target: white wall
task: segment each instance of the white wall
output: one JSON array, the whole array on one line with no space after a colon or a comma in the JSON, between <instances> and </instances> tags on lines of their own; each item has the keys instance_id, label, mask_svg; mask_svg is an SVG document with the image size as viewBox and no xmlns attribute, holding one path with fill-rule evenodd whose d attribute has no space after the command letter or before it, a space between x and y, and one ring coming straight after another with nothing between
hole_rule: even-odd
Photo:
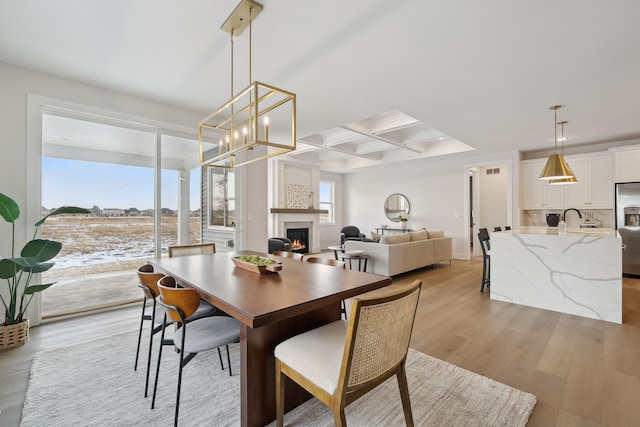
<instances>
[{"instance_id":1,"label":"white wall","mask_svg":"<svg viewBox=\"0 0 640 427\"><path fill-rule=\"evenodd\" d=\"M511 226L508 220L508 210L509 208L507 200L508 188L508 166L504 164L493 165L480 167L478 176L479 184L479 219L478 217L479 228L486 228L491 231L497 226L504 227L508 225ZM494 173L498 168L500 173ZM487 174L490 169L492 173Z\"/></svg>"},{"instance_id":2,"label":"white wall","mask_svg":"<svg viewBox=\"0 0 640 427\"><path fill-rule=\"evenodd\" d=\"M345 224L354 224L367 234L382 224L397 225L386 218L383 208L385 199L392 193L403 193L410 202L411 218L408 226L413 229L444 230L446 236L453 237L453 257L465 259L469 257L469 221L468 217L469 205L468 168L472 166L492 164L510 164L511 173L505 174L510 183L508 200L514 200L512 216L518 218L518 198L519 155L516 151L489 155L471 155L449 156L445 158L419 160L409 163L386 165L346 175L344 180L345 208Z\"/></svg>"},{"instance_id":3,"label":"white wall","mask_svg":"<svg viewBox=\"0 0 640 427\"><path fill-rule=\"evenodd\" d=\"M236 169L236 192L240 187L243 197L237 197L236 204L236 250L253 250L263 252L268 252L268 180L268 165L266 161L260 161Z\"/></svg>"}]
</instances>

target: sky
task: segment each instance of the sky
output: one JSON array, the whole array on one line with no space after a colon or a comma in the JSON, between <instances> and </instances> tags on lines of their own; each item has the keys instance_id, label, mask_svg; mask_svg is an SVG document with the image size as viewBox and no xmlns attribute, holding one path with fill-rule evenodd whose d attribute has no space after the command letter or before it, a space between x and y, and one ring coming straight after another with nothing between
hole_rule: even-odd
<instances>
[{"instance_id":1,"label":"sky","mask_svg":"<svg viewBox=\"0 0 640 427\"><path fill-rule=\"evenodd\" d=\"M96 205L100 208L117 208L126 209L134 207L141 210L154 208L154 172L152 168L139 167L42 157L42 205L49 209L69 205L90 208ZM176 171L162 170L161 207L177 210L178 180ZM200 169L196 167L191 176L190 209L194 210L200 208Z\"/></svg>"}]
</instances>

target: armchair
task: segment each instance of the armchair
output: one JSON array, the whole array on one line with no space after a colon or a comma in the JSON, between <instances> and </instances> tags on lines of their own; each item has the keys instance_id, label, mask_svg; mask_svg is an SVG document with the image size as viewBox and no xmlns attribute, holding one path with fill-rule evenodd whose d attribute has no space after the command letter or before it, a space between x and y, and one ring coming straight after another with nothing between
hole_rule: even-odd
<instances>
[{"instance_id":1,"label":"armchair","mask_svg":"<svg viewBox=\"0 0 640 427\"><path fill-rule=\"evenodd\" d=\"M343 246L346 240L352 240L365 241L366 235L360 232L359 228L355 226L346 226L341 229L340 234L340 244Z\"/></svg>"},{"instance_id":2,"label":"armchair","mask_svg":"<svg viewBox=\"0 0 640 427\"><path fill-rule=\"evenodd\" d=\"M284 251L288 252L291 251L291 240L287 238L281 237L268 238L268 252L271 254L276 251Z\"/></svg>"}]
</instances>

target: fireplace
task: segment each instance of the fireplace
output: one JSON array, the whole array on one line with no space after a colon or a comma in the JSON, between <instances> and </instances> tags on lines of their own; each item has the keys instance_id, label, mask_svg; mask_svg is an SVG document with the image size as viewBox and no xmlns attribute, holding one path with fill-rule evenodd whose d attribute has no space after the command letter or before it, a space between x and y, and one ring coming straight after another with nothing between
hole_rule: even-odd
<instances>
[{"instance_id":1,"label":"fireplace","mask_svg":"<svg viewBox=\"0 0 640 427\"><path fill-rule=\"evenodd\" d=\"M309 253L309 228L288 228L286 231L286 237L291 240L291 251L293 252L305 254L305 253Z\"/></svg>"}]
</instances>

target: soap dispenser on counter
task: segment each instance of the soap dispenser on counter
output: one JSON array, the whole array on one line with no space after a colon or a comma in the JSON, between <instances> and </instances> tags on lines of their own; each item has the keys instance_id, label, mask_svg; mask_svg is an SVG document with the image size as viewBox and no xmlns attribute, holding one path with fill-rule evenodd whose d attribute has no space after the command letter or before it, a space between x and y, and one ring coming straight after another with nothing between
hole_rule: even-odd
<instances>
[{"instance_id":1,"label":"soap dispenser on counter","mask_svg":"<svg viewBox=\"0 0 640 427\"><path fill-rule=\"evenodd\" d=\"M567 225L563 218L562 218L558 224L558 234L561 235L566 235L567 233Z\"/></svg>"}]
</instances>

